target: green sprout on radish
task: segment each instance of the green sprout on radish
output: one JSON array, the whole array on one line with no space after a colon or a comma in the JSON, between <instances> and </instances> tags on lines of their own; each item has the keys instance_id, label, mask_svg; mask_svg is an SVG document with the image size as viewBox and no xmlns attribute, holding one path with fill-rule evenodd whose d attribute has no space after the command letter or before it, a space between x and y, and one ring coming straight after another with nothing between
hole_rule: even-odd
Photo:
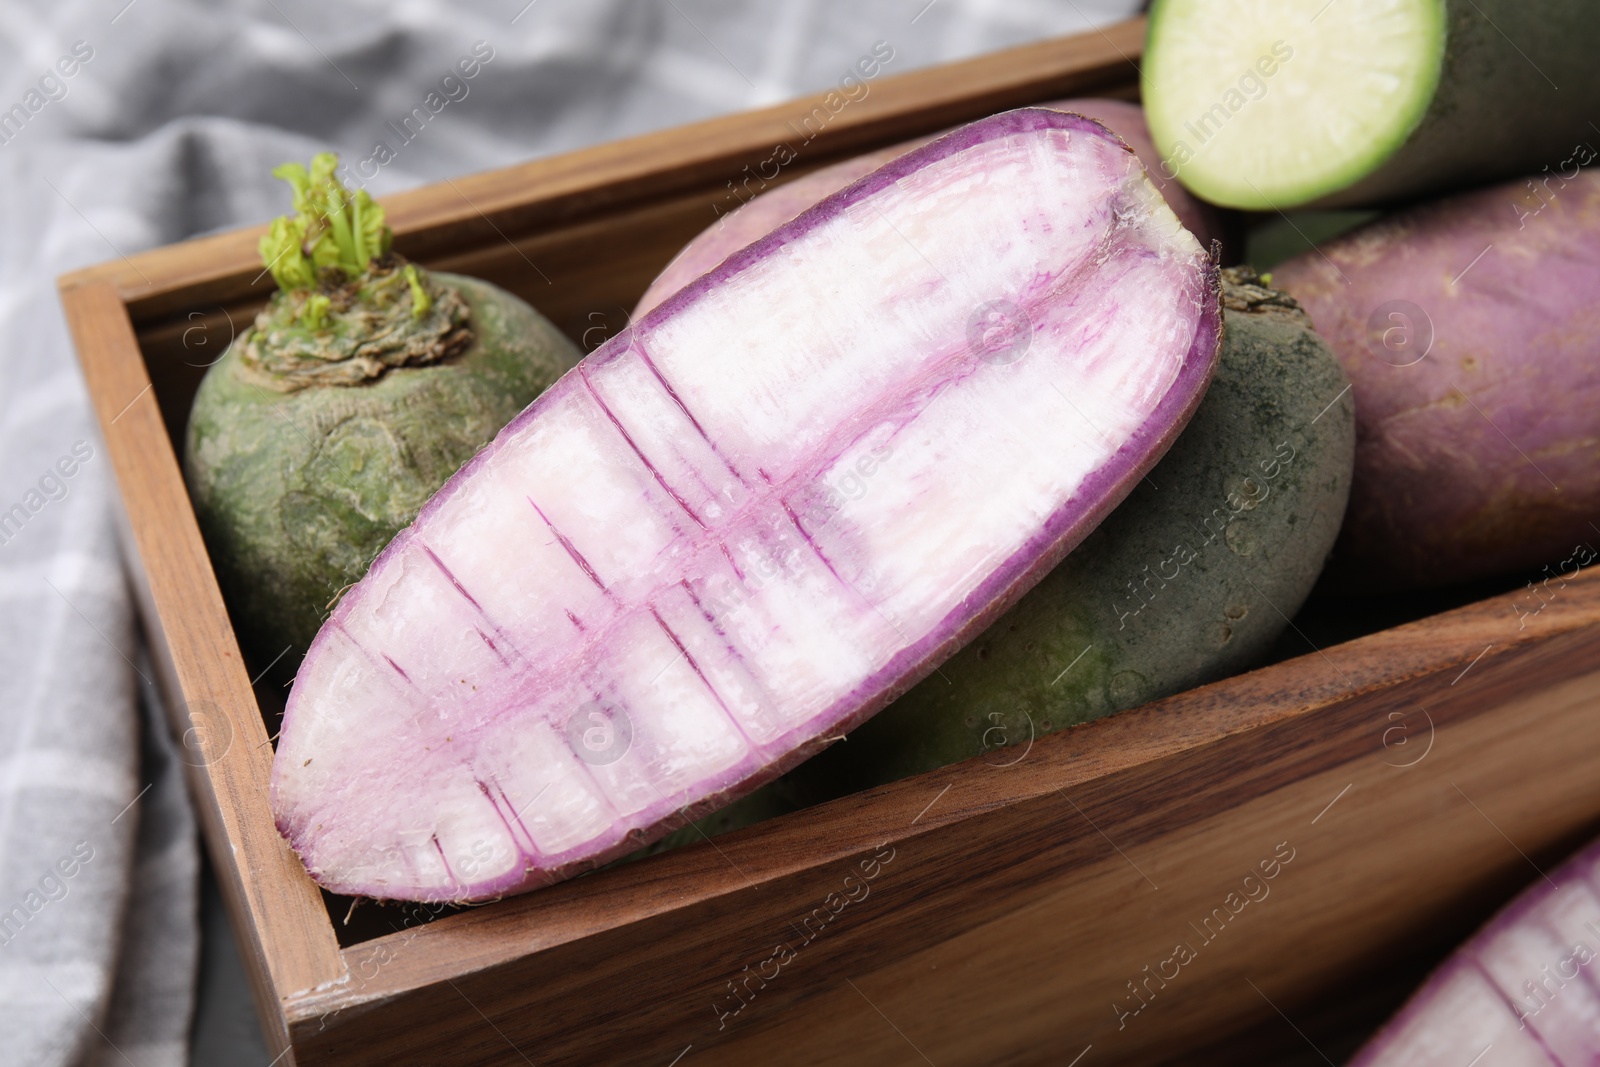
<instances>
[{"instance_id":1,"label":"green sprout on radish","mask_svg":"<svg viewBox=\"0 0 1600 1067\"><path fill-rule=\"evenodd\" d=\"M332 153L320 153L312 158L310 169L296 162L283 163L271 173L291 185L293 213L276 218L258 245L262 261L290 305L289 321L316 334L337 328L337 313L356 307L388 309L398 294L398 281L409 294L411 319L422 320L435 304L424 274L414 264L404 263L395 279L396 263L392 251L393 233L386 223L385 211L364 189L353 192L344 186L336 174L338 156Z\"/></svg>"},{"instance_id":2,"label":"green sprout on radish","mask_svg":"<svg viewBox=\"0 0 1600 1067\"><path fill-rule=\"evenodd\" d=\"M339 159L334 153L321 153L313 157L310 170L295 162L284 163L271 172L292 186L294 214L276 218L258 246L264 263L283 291L314 288L332 270L340 280L355 279L369 271L372 261L389 256L393 235L385 221L385 212L364 189L351 194L334 173Z\"/></svg>"}]
</instances>

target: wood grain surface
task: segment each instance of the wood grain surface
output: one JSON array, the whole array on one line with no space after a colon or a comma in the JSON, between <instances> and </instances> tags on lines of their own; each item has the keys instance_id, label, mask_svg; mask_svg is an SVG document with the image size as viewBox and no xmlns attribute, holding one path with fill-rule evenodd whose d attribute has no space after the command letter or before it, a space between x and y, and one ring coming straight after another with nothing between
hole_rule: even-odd
<instances>
[{"instance_id":1,"label":"wood grain surface","mask_svg":"<svg viewBox=\"0 0 1600 1067\"><path fill-rule=\"evenodd\" d=\"M698 1062L876 1063L1061 1064L1094 1045L1086 1063L1147 1063L1307 1001L1328 983L1414 945L1449 910L1482 903L1485 884L1503 888L1538 876L1527 859L1592 833L1600 822L1600 580L1585 574L1519 631L1515 593L1266 668L1038 741L1023 762L1001 770L977 759L685 849L344 950L355 980L289 1005L312 1063L663 1063L691 1044ZM1193 929L1285 841L1295 859L1208 944ZM806 945L797 925L885 842L895 852L861 899L847 905ZM1141 1013L1121 1021L1112 1005L1138 1006L1126 983L1143 981L1185 939L1201 948ZM781 942L796 952L732 1019L727 983L762 967ZM405 1030L370 1004L407 1004Z\"/></svg>"}]
</instances>

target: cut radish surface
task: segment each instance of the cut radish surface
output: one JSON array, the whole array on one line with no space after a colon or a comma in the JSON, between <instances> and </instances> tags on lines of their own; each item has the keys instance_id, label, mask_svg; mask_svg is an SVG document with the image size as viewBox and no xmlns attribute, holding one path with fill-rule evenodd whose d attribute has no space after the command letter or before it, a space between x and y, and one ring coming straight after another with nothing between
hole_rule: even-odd
<instances>
[{"instance_id":1,"label":"cut radish surface","mask_svg":"<svg viewBox=\"0 0 1600 1067\"><path fill-rule=\"evenodd\" d=\"M1203 395L1220 333L1214 269L1122 143L1096 122L1033 108L985 119L893 161L737 254L598 350L548 391L442 489L342 601L304 660L288 703L272 779L278 824L320 884L373 898L481 900L565 877L628 851L780 773L886 704L1008 605L1094 527L1168 447Z\"/></svg>"},{"instance_id":2,"label":"cut radish surface","mask_svg":"<svg viewBox=\"0 0 1600 1067\"><path fill-rule=\"evenodd\" d=\"M1600 887L1600 845L1595 843L1525 891L1446 961L1392 1021L1352 1060L1352 1067L1539 1067L1600 1063Z\"/></svg>"},{"instance_id":3,"label":"cut radish surface","mask_svg":"<svg viewBox=\"0 0 1600 1067\"><path fill-rule=\"evenodd\" d=\"M937 138L935 134L879 149L834 163L760 193L730 212L724 213L683 248L652 282L635 307L634 316L643 315L739 249L770 232L827 196L876 170L894 158ZM1149 171L1155 169L1160 161L1139 105L1120 100L1095 98L1074 98L1043 103L1036 106L1082 115L1105 125L1133 148ZM1179 183L1160 179L1156 182L1181 222L1206 248L1226 235L1226 225L1217 209L1196 200Z\"/></svg>"},{"instance_id":4,"label":"cut radish surface","mask_svg":"<svg viewBox=\"0 0 1600 1067\"><path fill-rule=\"evenodd\" d=\"M1588 123L1600 105L1600 67L1591 60L1600 35L1591 0L1548 0L1534 9L1519 0L1157 0L1151 14L1142 76L1143 100L1152 134L1169 170L1201 198L1226 206L1262 210L1380 203L1558 166L1594 134Z\"/></svg>"}]
</instances>

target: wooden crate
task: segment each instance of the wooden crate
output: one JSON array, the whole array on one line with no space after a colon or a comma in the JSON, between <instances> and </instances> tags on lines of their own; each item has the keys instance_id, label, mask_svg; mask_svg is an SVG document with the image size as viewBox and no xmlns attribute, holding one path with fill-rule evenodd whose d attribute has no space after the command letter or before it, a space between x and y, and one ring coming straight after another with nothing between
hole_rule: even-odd
<instances>
[{"instance_id":1,"label":"wooden crate","mask_svg":"<svg viewBox=\"0 0 1600 1067\"><path fill-rule=\"evenodd\" d=\"M1490 597L1040 740L1011 768L970 761L671 853L425 923L372 907L353 924L316 888L274 828L266 792L280 695L253 690L190 507L175 451L202 368L267 295L250 229L144 253L62 277L60 289L121 491L127 557L175 726L193 753L192 785L277 1064L321 1065L722 1064L1110 1064L1184 1059L1231 1033L1289 1031L1372 971L1458 934L1544 860L1596 830L1600 815L1600 582L1585 574L1541 593ZM795 136L815 97L431 186L386 200L401 252L430 266L480 275L518 292L590 347L616 329L650 278L729 201L728 185ZM1144 24L1137 19L1100 31L877 81L802 147L783 180L842 157L1016 105L1076 94L1132 95Z\"/></svg>"}]
</instances>

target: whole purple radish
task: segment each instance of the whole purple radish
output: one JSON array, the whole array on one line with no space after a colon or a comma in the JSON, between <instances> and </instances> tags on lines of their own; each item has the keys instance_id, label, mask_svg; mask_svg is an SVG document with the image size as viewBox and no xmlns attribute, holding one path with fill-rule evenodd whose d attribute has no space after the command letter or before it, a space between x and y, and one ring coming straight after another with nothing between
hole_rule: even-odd
<instances>
[{"instance_id":1,"label":"whole purple radish","mask_svg":"<svg viewBox=\"0 0 1600 1067\"><path fill-rule=\"evenodd\" d=\"M1032 108L984 119L890 162L728 259L596 351L536 401L441 490L341 602L306 656L289 699L272 776L277 824L323 887L372 898L480 900L545 884L621 855L783 772L886 705L1001 613L1109 513L1175 439L1201 399L1216 359L1220 326L1215 266L1166 205L1127 146L1095 121ZM835 487L852 478L867 489L843 498Z\"/></svg>"},{"instance_id":2,"label":"whole purple radish","mask_svg":"<svg viewBox=\"0 0 1600 1067\"><path fill-rule=\"evenodd\" d=\"M1393 1019L1359 1052L1350 1067L1535 1067L1600 1063L1600 907L1600 844L1595 842L1518 896L1457 951L1429 979Z\"/></svg>"},{"instance_id":3,"label":"whole purple radish","mask_svg":"<svg viewBox=\"0 0 1600 1067\"><path fill-rule=\"evenodd\" d=\"M823 198L933 138L927 137L907 141L832 164L764 192L723 216L685 246L649 287L636 306L634 315L641 316L734 252L766 234ZM1062 100L1039 106L1084 115L1103 124L1131 145L1177 216L1206 249L1225 235L1220 211L1192 197L1179 183L1162 175L1159 158L1139 105L1112 99L1086 98Z\"/></svg>"},{"instance_id":4,"label":"whole purple radish","mask_svg":"<svg viewBox=\"0 0 1600 1067\"><path fill-rule=\"evenodd\" d=\"M1438 585L1569 560L1580 546L1600 543L1594 523L1600 516L1600 333L1595 330L1593 304L1600 287L1600 172L1574 169L1567 178L1503 184L1392 214L1277 267L1273 282L1299 299L1344 365L1353 386L1357 416L1356 467L1348 516L1328 573L1329 584L1348 590Z\"/></svg>"}]
</instances>

